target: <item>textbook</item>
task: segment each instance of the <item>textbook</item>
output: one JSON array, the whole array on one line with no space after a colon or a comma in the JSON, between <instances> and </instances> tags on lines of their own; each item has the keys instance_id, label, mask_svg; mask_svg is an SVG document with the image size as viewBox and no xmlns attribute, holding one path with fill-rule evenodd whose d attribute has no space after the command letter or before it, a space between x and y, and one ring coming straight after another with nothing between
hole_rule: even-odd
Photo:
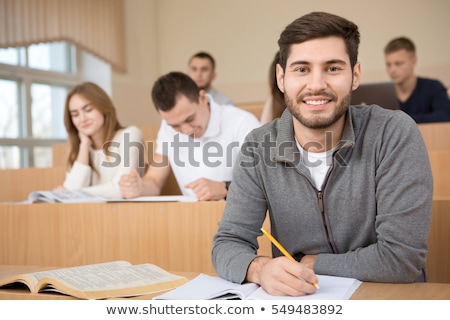
<instances>
[{"instance_id":1,"label":"textbook","mask_svg":"<svg viewBox=\"0 0 450 320\"><path fill-rule=\"evenodd\" d=\"M196 197L192 196L175 195L151 196L147 196L128 199L108 199L90 194L86 192L82 191L54 190L56 191L35 191L30 193L28 199L28 203L101 203L110 202L108 203L119 202L195 202L199 200Z\"/></svg>"},{"instance_id":2,"label":"textbook","mask_svg":"<svg viewBox=\"0 0 450 320\"><path fill-rule=\"evenodd\" d=\"M80 191L56 190L52 191L35 191L30 193L28 197L28 203L37 203L41 202L48 203L79 203L102 202L106 202L106 199L104 198L92 195L86 192Z\"/></svg>"},{"instance_id":3,"label":"textbook","mask_svg":"<svg viewBox=\"0 0 450 320\"><path fill-rule=\"evenodd\" d=\"M170 273L161 268L151 264L144 264L132 265L128 262L124 261L115 261L103 263L80 266L11 276L0 280L0 288L7 288L19 284L23 284L27 286L31 293L53 292L67 295L82 299L100 299L136 296L168 290L175 288L187 282L187 278Z\"/></svg>"},{"instance_id":4,"label":"textbook","mask_svg":"<svg viewBox=\"0 0 450 320\"><path fill-rule=\"evenodd\" d=\"M274 296L267 293L259 285L252 283L239 284L228 281L222 278L201 274L196 278L177 288L164 294L154 297L155 300L200 300L221 299L232 300L230 299L249 300L282 300L289 299L312 300L348 300L362 282L353 278L337 277L333 276L317 275L320 287L314 294L296 297L288 296Z\"/></svg>"}]
</instances>

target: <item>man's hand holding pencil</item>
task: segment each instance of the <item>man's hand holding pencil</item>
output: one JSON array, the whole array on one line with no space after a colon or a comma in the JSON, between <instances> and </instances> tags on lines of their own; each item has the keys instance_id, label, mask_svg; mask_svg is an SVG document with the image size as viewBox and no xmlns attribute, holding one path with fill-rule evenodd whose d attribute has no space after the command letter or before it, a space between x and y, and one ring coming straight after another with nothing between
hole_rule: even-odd
<instances>
[{"instance_id":1,"label":"man's hand holding pencil","mask_svg":"<svg viewBox=\"0 0 450 320\"><path fill-rule=\"evenodd\" d=\"M313 270L302 263L297 262L267 231L262 228L263 232L285 256L274 258L264 257L258 257L250 263L247 273L246 281L257 283L268 293L272 295L285 296L300 296L314 293L319 288L317 276L315 275Z\"/></svg>"}]
</instances>

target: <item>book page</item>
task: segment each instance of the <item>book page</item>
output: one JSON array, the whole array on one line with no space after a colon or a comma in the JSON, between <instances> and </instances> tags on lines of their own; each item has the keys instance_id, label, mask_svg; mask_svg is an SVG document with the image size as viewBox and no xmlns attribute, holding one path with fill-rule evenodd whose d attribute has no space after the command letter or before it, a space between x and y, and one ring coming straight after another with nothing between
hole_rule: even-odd
<instances>
[{"instance_id":1,"label":"book page","mask_svg":"<svg viewBox=\"0 0 450 320\"><path fill-rule=\"evenodd\" d=\"M130 265L125 262L120 262L116 263L85 266L66 269L53 270L46 272L42 272L35 274L39 281L38 288L42 291L48 290L53 291L57 291L85 299L102 299L111 297L130 296L138 295L165 290L172 289L186 282L187 279L170 273L156 266L150 264Z\"/></svg>"},{"instance_id":2,"label":"book page","mask_svg":"<svg viewBox=\"0 0 450 320\"><path fill-rule=\"evenodd\" d=\"M128 199L117 199L107 200L107 202L197 202L198 200L196 197L192 196L175 195L173 196L168 195L166 196L150 196L140 197Z\"/></svg>"},{"instance_id":3,"label":"book page","mask_svg":"<svg viewBox=\"0 0 450 320\"><path fill-rule=\"evenodd\" d=\"M37 272L33 273L34 277L38 280L45 278L60 278L73 276L78 275L82 275L103 272L118 270L131 265L128 261L114 261L112 262L100 263L96 264L86 265L66 268L56 269L45 271Z\"/></svg>"}]
</instances>

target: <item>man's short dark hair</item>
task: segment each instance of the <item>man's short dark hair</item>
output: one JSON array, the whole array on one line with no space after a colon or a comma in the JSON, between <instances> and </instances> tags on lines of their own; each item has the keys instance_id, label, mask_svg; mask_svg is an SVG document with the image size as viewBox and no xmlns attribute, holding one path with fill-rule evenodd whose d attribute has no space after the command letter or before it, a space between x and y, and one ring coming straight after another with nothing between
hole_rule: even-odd
<instances>
[{"instance_id":1,"label":"man's short dark hair","mask_svg":"<svg viewBox=\"0 0 450 320\"><path fill-rule=\"evenodd\" d=\"M343 38L349 58L352 69L357 62L358 56L358 50L360 39L360 34L358 30L358 26L352 22L342 17L333 14L322 12L312 12L301 17L295 20L287 26L281 34L278 43L280 50L280 59L279 63L285 71L288 54L289 56L291 45L302 43L306 41L318 38L322 38L332 36L337 36Z\"/></svg>"},{"instance_id":2,"label":"man's short dark hair","mask_svg":"<svg viewBox=\"0 0 450 320\"><path fill-rule=\"evenodd\" d=\"M199 89L193 80L187 75L181 72L171 72L158 78L153 87L152 92L152 98L155 108L162 111L170 111L175 105L180 96L184 96L192 102L197 103L199 102Z\"/></svg>"},{"instance_id":3,"label":"man's short dark hair","mask_svg":"<svg viewBox=\"0 0 450 320\"><path fill-rule=\"evenodd\" d=\"M204 51L200 51L193 55L189 60L189 62L194 58L199 58L206 59L210 60L210 61L212 65L212 70L215 70L215 60L212 55Z\"/></svg>"},{"instance_id":4,"label":"man's short dark hair","mask_svg":"<svg viewBox=\"0 0 450 320\"><path fill-rule=\"evenodd\" d=\"M406 37L397 37L399 38L392 39L386 46L384 50L385 54L387 54L398 51L403 49L410 53L415 54L416 52L415 46L413 42L408 38Z\"/></svg>"}]
</instances>

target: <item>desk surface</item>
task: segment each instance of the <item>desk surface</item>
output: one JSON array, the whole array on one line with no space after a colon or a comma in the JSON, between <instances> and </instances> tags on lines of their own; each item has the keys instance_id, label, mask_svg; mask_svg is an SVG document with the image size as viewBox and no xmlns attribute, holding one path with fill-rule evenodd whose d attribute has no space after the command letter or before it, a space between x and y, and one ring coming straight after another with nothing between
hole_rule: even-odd
<instances>
[{"instance_id":1,"label":"desk surface","mask_svg":"<svg viewBox=\"0 0 450 320\"><path fill-rule=\"evenodd\" d=\"M434 283L415 283L403 284L373 283L365 282L360 286L349 300L450 300L450 284ZM42 293L38 294L32 294L28 291L24 289L0 289L0 300L72 300L76 298L63 295ZM27 273L53 269L47 267L0 265L0 278L4 278L11 275L19 273ZM189 272L172 272L190 279L195 277L199 273ZM146 299L151 299L154 295L151 294L132 298L141 300Z\"/></svg>"}]
</instances>

